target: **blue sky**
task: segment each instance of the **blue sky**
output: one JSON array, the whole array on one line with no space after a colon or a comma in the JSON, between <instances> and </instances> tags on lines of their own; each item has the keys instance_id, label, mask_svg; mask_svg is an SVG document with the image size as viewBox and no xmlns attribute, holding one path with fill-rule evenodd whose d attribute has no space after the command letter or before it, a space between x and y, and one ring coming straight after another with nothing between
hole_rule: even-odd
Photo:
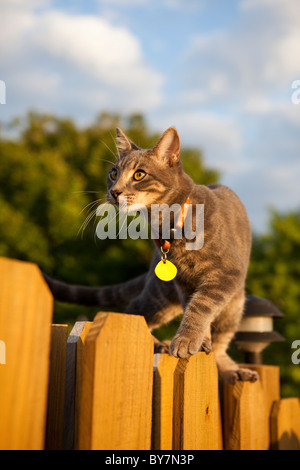
<instances>
[{"instance_id":1,"label":"blue sky","mask_svg":"<svg viewBox=\"0 0 300 470\"><path fill-rule=\"evenodd\" d=\"M143 112L152 131L162 132L169 126L176 126L184 146L198 146L203 152L206 164L221 171L222 181L236 191L246 206L254 230L265 230L268 217L268 208L272 206L280 210L299 208L300 146L300 104L294 104L291 99L293 82L300 79L300 6L298 0L103 0L82 1L42 0L2 0L0 7L1 22L0 77L6 84L6 104L0 106L0 120L6 122L16 116L24 115L28 109L51 112L61 116L70 116L81 125L92 123L101 110L117 111L127 115L132 112Z\"/></svg>"}]
</instances>

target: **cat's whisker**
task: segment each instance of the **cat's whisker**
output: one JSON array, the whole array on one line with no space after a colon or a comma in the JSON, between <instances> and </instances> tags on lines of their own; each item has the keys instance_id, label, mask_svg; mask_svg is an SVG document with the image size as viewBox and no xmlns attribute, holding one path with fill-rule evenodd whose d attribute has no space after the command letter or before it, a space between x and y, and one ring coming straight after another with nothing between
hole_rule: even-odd
<instances>
[{"instance_id":1,"label":"cat's whisker","mask_svg":"<svg viewBox=\"0 0 300 470\"><path fill-rule=\"evenodd\" d=\"M93 205L97 204L103 200L105 198L100 198L102 199L98 199L95 201L93 201L89 203L81 210L80 215L83 211L84 213L84 210L90 206L92 207Z\"/></svg>"},{"instance_id":2,"label":"cat's whisker","mask_svg":"<svg viewBox=\"0 0 300 470\"><path fill-rule=\"evenodd\" d=\"M116 163L109 160L101 158L98 158L98 160L104 161L109 163L113 165Z\"/></svg>"},{"instance_id":3,"label":"cat's whisker","mask_svg":"<svg viewBox=\"0 0 300 470\"><path fill-rule=\"evenodd\" d=\"M97 211L100 208L107 206L108 206L108 207L113 205L109 202L105 201L105 202L101 204L97 207ZM97 214L96 212L96 217L103 217L103 215L101 214Z\"/></svg>"},{"instance_id":4,"label":"cat's whisker","mask_svg":"<svg viewBox=\"0 0 300 470\"><path fill-rule=\"evenodd\" d=\"M119 158L119 151L118 147L117 142L114 136L110 133L110 135L112 139L116 149L117 153L117 161Z\"/></svg>"},{"instance_id":5,"label":"cat's whisker","mask_svg":"<svg viewBox=\"0 0 300 470\"><path fill-rule=\"evenodd\" d=\"M96 194L100 192L101 191L87 191L83 190L81 191L73 191L72 194L87 193L91 193Z\"/></svg>"},{"instance_id":6,"label":"cat's whisker","mask_svg":"<svg viewBox=\"0 0 300 470\"><path fill-rule=\"evenodd\" d=\"M128 231L131 225L137 217L143 221L141 226L141 230L143 230L147 224L146 220L138 211L138 213L130 222L128 226Z\"/></svg>"},{"instance_id":7,"label":"cat's whisker","mask_svg":"<svg viewBox=\"0 0 300 470\"><path fill-rule=\"evenodd\" d=\"M120 210L117 208L115 215L112 220L113 222L116 218L117 220L117 218L119 214Z\"/></svg>"},{"instance_id":8,"label":"cat's whisker","mask_svg":"<svg viewBox=\"0 0 300 470\"><path fill-rule=\"evenodd\" d=\"M95 217L97 210L97 208L96 208L91 211L86 219L86 221L84 225L83 231L84 231L92 219L94 217Z\"/></svg>"},{"instance_id":9,"label":"cat's whisker","mask_svg":"<svg viewBox=\"0 0 300 470\"><path fill-rule=\"evenodd\" d=\"M94 225L95 225L97 221L97 217L103 217L103 215L101 214L97 214L97 212L100 207L102 208L102 207L107 205L108 206L111 204L107 202L103 202L105 203L99 205L96 209L95 216Z\"/></svg>"},{"instance_id":10,"label":"cat's whisker","mask_svg":"<svg viewBox=\"0 0 300 470\"><path fill-rule=\"evenodd\" d=\"M102 144L104 144L106 147L111 153L114 157L116 160L116 156L112 149L107 145L104 141L100 140ZM114 165L115 163L113 162L109 162L112 163ZM107 159L106 161L108 161Z\"/></svg>"},{"instance_id":11,"label":"cat's whisker","mask_svg":"<svg viewBox=\"0 0 300 470\"><path fill-rule=\"evenodd\" d=\"M150 219L149 212L134 210L137 199L142 199L146 207L158 203L166 203L166 212L173 202L182 204L175 228L184 228L184 236L181 232L181 241L163 240L156 245L162 252L162 258L153 270L153 263L148 273L121 284L106 287L70 286L55 280L50 281L54 298L72 303L110 308L126 307L126 313L139 314L144 312L150 329L156 328L176 317L184 311L180 326L170 346L170 352L176 357L186 358L202 349L209 353L211 349L211 330L213 335L215 361L224 380L234 384L238 380L257 381L257 372L242 368L229 358L226 351L243 314L245 303L245 284L251 249L251 230L245 209L237 195L228 188L218 184L207 187L195 184L179 164L180 142L176 129L172 127L165 131L149 155L147 151L141 149L126 136L121 129L117 128L117 140L113 139L117 149L117 163L122 162L115 178L108 176L108 190L120 194L127 194L126 205L120 196L119 210L112 212L110 207L101 204L101 199L88 203L83 210L88 212L78 232L82 237L86 228L93 229L92 218L95 217L94 224L101 219L93 236L100 238L100 227L114 234L119 230L117 238L122 238L123 231L144 226ZM131 171L135 168L143 171L143 163L151 170L143 182L136 184L140 179ZM197 208L199 204L202 208L199 217L190 211L191 219L186 218L186 203ZM171 281L176 275L178 265L178 276L175 282L157 284L162 295L157 295L157 290L153 289L155 276L163 281ZM204 244L204 201L207 210L213 215L205 226L205 240L210 242ZM158 235L163 227L163 216L157 215L157 221L160 225L155 231ZM195 236L196 241L187 242L189 229ZM159 177L164 165L164 178ZM130 215L126 208L133 208ZM113 161L102 159L113 165ZM149 236L152 227L149 222ZM111 149L104 143L109 150L115 157ZM104 155L111 156L106 150ZM156 252L153 262L158 257ZM145 222L140 221L141 215Z\"/></svg>"},{"instance_id":12,"label":"cat's whisker","mask_svg":"<svg viewBox=\"0 0 300 470\"><path fill-rule=\"evenodd\" d=\"M81 231L81 238L82 240L83 236L85 229L87 226L93 215L94 214L89 214L81 226L77 234L78 237Z\"/></svg>"},{"instance_id":13,"label":"cat's whisker","mask_svg":"<svg viewBox=\"0 0 300 470\"><path fill-rule=\"evenodd\" d=\"M91 220L95 215L97 210L97 208L91 211L85 219L78 231L76 238L77 238L81 231L81 238L83 238L83 235L84 231Z\"/></svg>"},{"instance_id":14,"label":"cat's whisker","mask_svg":"<svg viewBox=\"0 0 300 470\"><path fill-rule=\"evenodd\" d=\"M97 218L99 217L103 218L103 215L101 214L97 214L97 210L100 209L98 208L107 205L111 205L110 203L106 202L97 207L97 208L92 211L95 216L94 222L93 224L94 228L97 222ZM119 213L119 209L116 209L116 212L113 218L109 220L110 225L117 217ZM97 230L95 230L94 235L94 241L96 244L97 240ZM91 219L91 217L88 222L89 223Z\"/></svg>"},{"instance_id":15,"label":"cat's whisker","mask_svg":"<svg viewBox=\"0 0 300 470\"><path fill-rule=\"evenodd\" d=\"M121 232L123 228L125 223L126 223L127 219L127 217L124 217L124 220L121 226L121 229L119 225L119 230L116 236L116 238L118 238L120 234L120 232ZM120 214L120 211L119 212Z\"/></svg>"},{"instance_id":16,"label":"cat's whisker","mask_svg":"<svg viewBox=\"0 0 300 470\"><path fill-rule=\"evenodd\" d=\"M119 216L119 209L117 209L115 214L113 218L109 220L110 225L115 219L116 221L118 214ZM97 217L102 217L101 215L97 215L96 213L96 217L99 216Z\"/></svg>"},{"instance_id":17,"label":"cat's whisker","mask_svg":"<svg viewBox=\"0 0 300 470\"><path fill-rule=\"evenodd\" d=\"M107 202L104 203L98 206L94 212L95 212L95 216L94 225L95 226L98 217L103 218L103 214L97 214L98 209L101 207L106 206L104 205L110 206L111 204ZM116 209L116 212L113 218L109 220L109 223L112 223L117 217L119 213L119 209Z\"/></svg>"}]
</instances>

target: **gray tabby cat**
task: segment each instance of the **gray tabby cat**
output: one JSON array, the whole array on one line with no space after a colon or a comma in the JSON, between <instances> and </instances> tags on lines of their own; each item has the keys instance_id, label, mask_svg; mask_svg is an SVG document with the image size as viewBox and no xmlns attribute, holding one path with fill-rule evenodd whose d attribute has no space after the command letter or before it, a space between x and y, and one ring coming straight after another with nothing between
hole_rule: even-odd
<instances>
[{"instance_id":1,"label":"gray tabby cat","mask_svg":"<svg viewBox=\"0 0 300 470\"><path fill-rule=\"evenodd\" d=\"M251 248L251 232L245 208L235 193L227 187L217 184L205 186L196 184L184 171L180 158L180 141L176 128L169 128L151 150L143 150L133 143L121 130L117 128L118 159L108 173L107 181L108 191L106 197L107 201L117 205L121 196L126 196L128 208L134 204L144 204L150 212L151 204L183 205L189 195L191 207L204 203L204 223L205 239L203 247L198 250L187 250L185 237L173 240L167 258L176 265L178 272L174 280L167 282L161 280L154 274L154 268L161 258L160 250L156 246L149 272L127 282L113 286L99 287L71 286L44 275L56 300L86 305L123 308L124 313L144 315L151 331L168 322L183 312L183 317L177 332L169 346L170 353L175 357L186 358L200 350L213 351L220 374L226 381L234 383L238 380L256 381L258 377L256 372L239 366L228 355L226 351L242 317L245 301L245 284Z\"/></svg>"}]
</instances>

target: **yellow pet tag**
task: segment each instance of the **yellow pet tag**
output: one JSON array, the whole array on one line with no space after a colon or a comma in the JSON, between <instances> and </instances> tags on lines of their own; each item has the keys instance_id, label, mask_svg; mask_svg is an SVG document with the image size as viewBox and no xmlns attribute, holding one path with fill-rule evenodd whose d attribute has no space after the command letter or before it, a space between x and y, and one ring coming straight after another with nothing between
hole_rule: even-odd
<instances>
[{"instance_id":1,"label":"yellow pet tag","mask_svg":"<svg viewBox=\"0 0 300 470\"><path fill-rule=\"evenodd\" d=\"M155 273L158 278L164 281L170 281L175 278L175 277L177 273L177 269L175 265L171 262L165 259L163 259L156 265L155 269Z\"/></svg>"}]
</instances>

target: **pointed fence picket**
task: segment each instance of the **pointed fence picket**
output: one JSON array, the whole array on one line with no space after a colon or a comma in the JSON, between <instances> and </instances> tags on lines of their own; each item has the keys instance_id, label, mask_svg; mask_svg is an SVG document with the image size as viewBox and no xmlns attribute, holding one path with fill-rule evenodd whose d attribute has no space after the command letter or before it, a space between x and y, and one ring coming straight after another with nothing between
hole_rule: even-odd
<instances>
[{"instance_id":1,"label":"pointed fence picket","mask_svg":"<svg viewBox=\"0 0 300 470\"><path fill-rule=\"evenodd\" d=\"M234 385L224 384L219 380L213 353L207 354L201 352L187 359L176 359L166 354L154 354L153 340L143 316L118 313L99 312L93 322L76 322L68 336L67 325L52 325L52 296L37 266L31 263L0 258L0 343L1 347L0 368L0 449L66 449L155 450L266 449L300 449L300 407L298 398L280 399L279 370L277 366L254 366L261 378L255 384L238 382Z\"/></svg>"},{"instance_id":2,"label":"pointed fence picket","mask_svg":"<svg viewBox=\"0 0 300 470\"><path fill-rule=\"evenodd\" d=\"M44 445L44 439L46 416L51 330L53 298L37 266L33 264L0 257L0 338L6 345L6 364L0 364L0 449L42 449Z\"/></svg>"}]
</instances>

